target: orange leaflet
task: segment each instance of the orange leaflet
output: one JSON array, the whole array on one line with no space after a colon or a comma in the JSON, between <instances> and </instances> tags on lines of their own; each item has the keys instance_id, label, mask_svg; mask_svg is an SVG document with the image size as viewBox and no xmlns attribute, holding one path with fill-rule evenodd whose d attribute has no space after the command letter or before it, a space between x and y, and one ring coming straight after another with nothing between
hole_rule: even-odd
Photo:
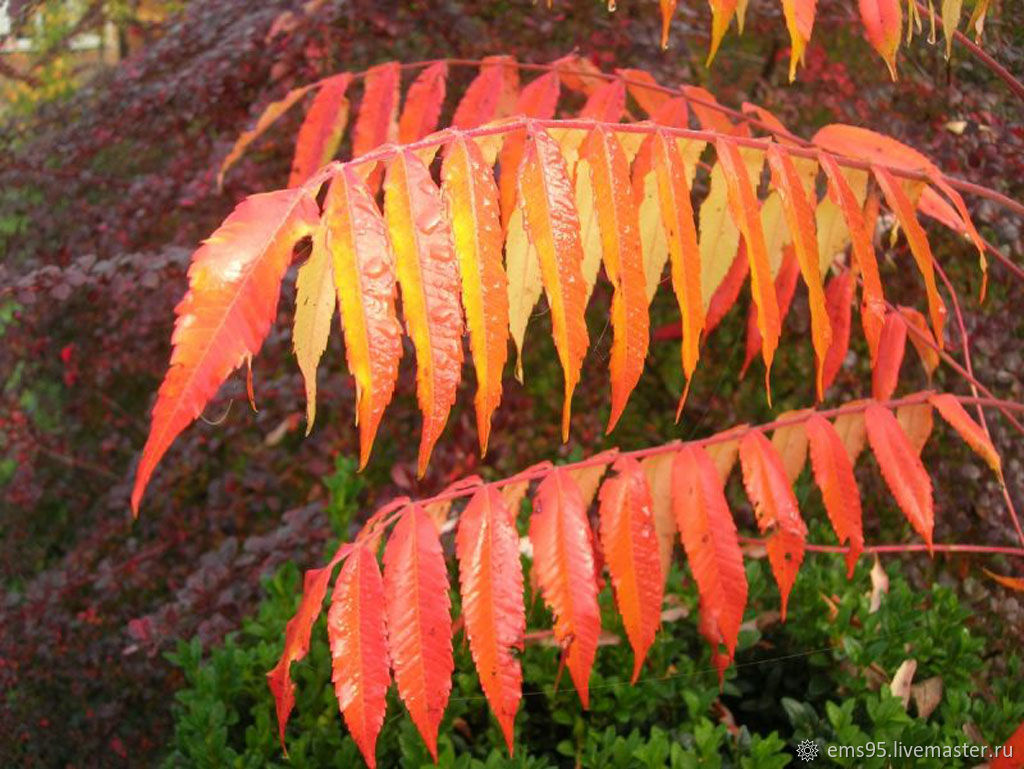
<instances>
[{"instance_id":1,"label":"orange leaflet","mask_svg":"<svg viewBox=\"0 0 1024 769\"><path fill-rule=\"evenodd\" d=\"M906 323L909 339L915 348L926 372L929 383L941 360L938 349L931 331L925 318L920 312L913 308L902 306L898 306L898 310Z\"/></svg>"},{"instance_id":2,"label":"orange leaflet","mask_svg":"<svg viewBox=\"0 0 1024 769\"><path fill-rule=\"evenodd\" d=\"M683 85L681 89L688 101L702 129L733 135L747 135L749 132L745 124L734 125L724 111L715 96L705 89L698 86Z\"/></svg>"},{"instance_id":3,"label":"orange leaflet","mask_svg":"<svg viewBox=\"0 0 1024 769\"><path fill-rule=\"evenodd\" d=\"M463 321L459 298L459 275L440 192L431 177L429 169L412 152L398 153L388 166L385 184L385 216L396 257L398 282L401 289L403 314L416 351L417 367L417 397L424 421L418 461L418 476L423 477L433 448L444 427L461 377Z\"/></svg>"},{"instance_id":4,"label":"orange leaflet","mask_svg":"<svg viewBox=\"0 0 1024 769\"><path fill-rule=\"evenodd\" d=\"M563 470L555 468L539 485L534 498L534 511L531 517L529 536L533 546L533 571L545 603L554 615L554 637L564 651L567 666L584 708L589 704L588 681L595 656L600 628L600 614L597 598L598 590L591 532L580 492L572 478Z\"/></svg>"},{"instance_id":5,"label":"orange leaflet","mask_svg":"<svg viewBox=\"0 0 1024 769\"><path fill-rule=\"evenodd\" d=\"M704 66L710 66L733 17L736 13L739 0L709 0L712 12L712 36L709 53Z\"/></svg>"},{"instance_id":6,"label":"orange leaflet","mask_svg":"<svg viewBox=\"0 0 1024 769\"><path fill-rule=\"evenodd\" d=\"M889 312L887 316L881 332L877 358L874 364L872 375L873 398L880 401L888 400L896 390L900 369L904 356L907 333L906 323L898 312Z\"/></svg>"},{"instance_id":7,"label":"orange leaflet","mask_svg":"<svg viewBox=\"0 0 1024 769\"><path fill-rule=\"evenodd\" d=\"M353 130L352 147L353 157L360 157L383 144L394 141L397 137L397 115L400 96L400 68L398 62L388 62L374 67L367 71L364 80L364 90L356 123ZM381 175L379 164L375 164L366 174L368 188L375 192L379 188Z\"/></svg>"},{"instance_id":8,"label":"orange leaflet","mask_svg":"<svg viewBox=\"0 0 1024 769\"><path fill-rule=\"evenodd\" d=\"M442 61L433 64L422 71L408 89L398 126L398 141L404 144L414 142L428 135L436 129L446 93L446 80L448 72L448 64Z\"/></svg>"},{"instance_id":9,"label":"orange leaflet","mask_svg":"<svg viewBox=\"0 0 1024 769\"><path fill-rule=\"evenodd\" d=\"M736 254L722 282L712 296L707 309L705 324L705 336L709 335L735 304L749 272L749 263L747 259L745 245L741 241Z\"/></svg>"},{"instance_id":10,"label":"orange leaflet","mask_svg":"<svg viewBox=\"0 0 1024 769\"><path fill-rule=\"evenodd\" d=\"M278 723L280 744L285 747L285 731L294 703L295 686L290 677L291 664L304 658L308 652L312 627L320 615L332 572L338 562L350 552L351 546L345 544L326 567L305 571L302 598L295 614L286 624L284 649L276 666L267 673L268 685L275 699L275 710Z\"/></svg>"},{"instance_id":11,"label":"orange leaflet","mask_svg":"<svg viewBox=\"0 0 1024 769\"><path fill-rule=\"evenodd\" d=\"M854 262L860 272L863 284L861 310L861 319L872 360L876 356L879 339L886 309L876 258L870 233L874 229L867 226L864 215L850 186L834 158L826 153L820 153L819 162L827 178L829 195L840 207L851 237Z\"/></svg>"},{"instance_id":12,"label":"orange leaflet","mask_svg":"<svg viewBox=\"0 0 1024 769\"><path fill-rule=\"evenodd\" d=\"M442 165L442 186L461 276L463 302L477 382L475 401L478 434L482 454L486 454L492 415L500 402L502 390L502 371L506 361L509 318L507 280L502 263L502 242L498 208L498 192L492 174L475 142L458 136L450 145Z\"/></svg>"},{"instance_id":13,"label":"orange leaflet","mask_svg":"<svg viewBox=\"0 0 1024 769\"><path fill-rule=\"evenodd\" d=\"M701 261L694 216L685 168L676 141L659 131L648 139L657 182L662 225L667 239L671 264L672 283L679 307L683 326L683 339L681 347L682 366L688 382L693 376L699 357L700 339L705 320L701 283Z\"/></svg>"},{"instance_id":14,"label":"orange leaflet","mask_svg":"<svg viewBox=\"0 0 1024 769\"><path fill-rule=\"evenodd\" d=\"M348 366L356 381L356 422L360 431L360 469L366 466L382 415L393 394L402 349L401 330L395 311L395 261L385 223L366 184L350 166L346 166L333 178L324 203L324 215L327 226L324 236L332 257Z\"/></svg>"},{"instance_id":15,"label":"orange leaflet","mask_svg":"<svg viewBox=\"0 0 1024 769\"><path fill-rule=\"evenodd\" d=\"M253 195L242 201L194 254L188 271L189 289L175 310L177 316L170 363L153 408L151 426L138 468L131 498L132 513L137 515L142 495L156 465L178 435L198 417L230 373L257 354L276 315L282 279L290 264L294 243L312 231L319 218L316 202L302 188Z\"/></svg>"},{"instance_id":16,"label":"orange leaflet","mask_svg":"<svg viewBox=\"0 0 1024 769\"><path fill-rule=\"evenodd\" d=\"M592 63L590 59L573 54L569 54L554 61L552 65L559 74L562 82L569 89L588 96L603 85L608 80L608 76Z\"/></svg>"},{"instance_id":17,"label":"orange leaflet","mask_svg":"<svg viewBox=\"0 0 1024 769\"><path fill-rule=\"evenodd\" d=\"M483 59L479 73L467 88L456 109L451 123L452 127L468 130L508 114L514 104L518 90L518 70L515 66L515 59L510 56L488 56Z\"/></svg>"},{"instance_id":18,"label":"orange leaflet","mask_svg":"<svg viewBox=\"0 0 1024 769\"><path fill-rule=\"evenodd\" d=\"M900 41L903 21L900 0L858 0L861 19L869 42L887 64L892 79L896 80L896 62Z\"/></svg>"},{"instance_id":19,"label":"orange leaflet","mask_svg":"<svg viewBox=\"0 0 1024 769\"><path fill-rule=\"evenodd\" d=\"M779 587L781 600L781 618L785 620L789 594L803 559L807 529L799 514L797 503L780 458L772 445L760 431L749 432L741 441L739 450L744 486L754 507L759 529L766 536L766 547L774 576Z\"/></svg>"},{"instance_id":20,"label":"orange leaflet","mask_svg":"<svg viewBox=\"0 0 1024 769\"><path fill-rule=\"evenodd\" d=\"M505 135L499 159L501 171L499 183L503 229L507 227L509 219L515 207L517 191L517 174L522 158L526 130L519 130ZM515 114L544 119L548 119L554 116L560 94L560 83L557 71L551 71L530 82L521 92L515 106Z\"/></svg>"},{"instance_id":21,"label":"orange leaflet","mask_svg":"<svg viewBox=\"0 0 1024 769\"><path fill-rule=\"evenodd\" d=\"M1001 460L998 453L984 429L971 418L957 399L951 394L944 393L929 396L929 402L938 410L940 414L960 435L967 444L983 459L1002 481Z\"/></svg>"},{"instance_id":22,"label":"orange leaflet","mask_svg":"<svg viewBox=\"0 0 1024 769\"><path fill-rule=\"evenodd\" d=\"M614 588L616 604L623 619L625 629L634 653L634 665L632 681L636 681L647 653L659 627L664 585L658 541L653 514L653 503L643 469L635 459L627 457L616 462L614 468L619 474L605 481L600 492L600 535L602 547Z\"/></svg>"},{"instance_id":23,"label":"orange leaflet","mask_svg":"<svg viewBox=\"0 0 1024 769\"><path fill-rule=\"evenodd\" d=\"M794 295L800 267L792 247L787 245L783 250L782 262L775 278L774 285L781 318L785 319L787 315ZM746 336L746 346L745 359L740 372L741 379L759 351L762 343L757 324L755 307L751 306L748 310Z\"/></svg>"},{"instance_id":24,"label":"orange leaflet","mask_svg":"<svg viewBox=\"0 0 1024 769\"><path fill-rule=\"evenodd\" d=\"M573 204L573 189L564 160L556 142L542 129L531 127L519 175L519 191L524 204L526 231L539 257L543 282L551 311L553 336L565 377L562 429L563 441L568 439L572 394L579 378L582 361L589 343L584 316L586 288L582 273L583 255L578 214Z\"/></svg>"},{"instance_id":25,"label":"orange leaflet","mask_svg":"<svg viewBox=\"0 0 1024 769\"><path fill-rule=\"evenodd\" d=\"M684 444L675 455L672 472L672 504L682 543L687 555L701 600L701 622L714 632L705 633L717 651L718 644L723 644L727 652L724 667L730 663L734 655L748 590L736 528L729 510L718 471L704 449L695 444Z\"/></svg>"},{"instance_id":26,"label":"orange leaflet","mask_svg":"<svg viewBox=\"0 0 1024 769\"><path fill-rule=\"evenodd\" d=\"M676 97L666 100L651 117L652 122L670 127L679 128L688 128L688 111L687 100L682 97Z\"/></svg>"},{"instance_id":27,"label":"orange leaflet","mask_svg":"<svg viewBox=\"0 0 1024 769\"><path fill-rule=\"evenodd\" d=\"M1023 765L1021 756L1024 756L1024 722L1022 722L1008 738L997 756L988 763L989 769L1019 769Z\"/></svg>"},{"instance_id":28,"label":"orange leaflet","mask_svg":"<svg viewBox=\"0 0 1024 769\"><path fill-rule=\"evenodd\" d=\"M832 342L821 367L823 374L823 388L827 390L834 381L848 352L850 336L851 316L851 306L853 299L854 281L850 272L846 270L832 277L826 288L826 305L832 330Z\"/></svg>"},{"instance_id":29,"label":"orange leaflet","mask_svg":"<svg viewBox=\"0 0 1024 769\"><path fill-rule=\"evenodd\" d=\"M803 62L807 44L811 37L816 9L816 0L782 0L783 11L787 28L791 41L789 76L790 83L794 80L797 64Z\"/></svg>"},{"instance_id":30,"label":"orange leaflet","mask_svg":"<svg viewBox=\"0 0 1024 769\"><path fill-rule=\"evenodd\" d=\"M661 16L661 47L664 51L668 46L669 32L672 18L676 8L678 0L659 0Z\"/></svg>"},{"instance_id":31,"label":"orange leaflet","mask_svg":"<svg viewBox=\"0 0 1024 769\"><path fill-rule=\"evenodd\" d=\"M779 312L760 217L758 202L744 163L734 142L721 137L715 140L716 151L727 182L729 203L733 218L742 233L750 266L752 296L757 309L758 329L762 338L762 354L766 367L765 383L770 404L770 369L781 331Z\"/></svg>"},{"instance_id":32,"label":"orange leaflet","mask_svg":"<svg viewBox=\"0 0 1024 769\"><path fill-rule=\"evenodd\" d=\"M244 153L248 146L260 136L282 115L298 102L303 96L318 85L314 83L291 90L281 99L270 103L261 114L253 128L244 132L239 136L231 150L221 163L217 178L218 189L222 188L225 174L229 169Z\"/></svg>"},{"instance_id":33,"label":"orange leaflet","mask_svg":"<svg viewBox=\"0 0 1024 769\"><path fill-rule=\"evenodd\" d=\"M460 517L456 539L463 617L470 648L483 691L502 729L510 755L513 751L514 718L521 698L522 671L514 650L522 651L526 624L523 597L523 578L519 552L519 537L514 524L515 517L508 509L500 492L492 486L485 486L475 493Z\"/></svg>"},{"instance_id":34,"label":"orange leaflet","mask_svg":"<svg viewBox=\"0 0 1024 769\"><path fill-rule=\"evenodd\" d=\"M916 217L913 207L902 186L887 169L881 166L872 166L872 171L889 205L892 209L904 232L919 270L924 278L929 307L929 313L936 340L941 348L944 338L943 331L946 315L946 308L938 292L934 274L933 256L927 238Z\"/></svg>"},{"instance_id":35,"label":"orange leaflet","mask_svg":"<svg viewBox=\"0 0 1024 769\"><path fill-rule=\"evenodd\" d=\"M451 689L451 678L454 668L451 640L452 631L447 570L436 527L422 508L415 502L406 507L386 544L384 554L384 593L388 635L388 646L399 694L433 758L437 760L437 732Z\"/></svg>"},{"instance_id":36,"label":"orange leaflet","mask_svg":"<svg viewBox=\"0 0 1024 769\"><path fill-rule=\"evenodd\" d=\"M931 481L918 454L890 410L880 405L870 404L864 414L868 439L885 480L900 507L913 527L923 538L931 552L934 517Z\"/></svg>"},{"instance_id":37,"label":"orange leaflet","mask_svg":"<svg viewBox=\"0 0 1024 769\"><path fill-rule=\"evenodd\" d=\"M846 555L848 578L852 577L858 558L863 549L862 510L852 462L843 441L832 424L818 414L812 414L804 424L809 443L812 468L816 483L821 491L827 513L840 544L849 543L849 549Z\"/></svg>"},{"instance_id":38,"label":"orange leaflet","mask_svg":"<svg viewBox=\"0 0 1024 769\"><path fill-rule=\"evenodd\" d=\"M582 119L589 119L604 122L619 122L625 110L626 85L621 79L616 79L605 83L590 94L578 117Z\"/></svg>"},{"instance_id":39,"label":"orange leaflet","mask_svg":"<svg viewBox=\"0 0 1024 769\"><path fill-rule=\"evenodd\" d=\"M633 69L620 69L615 71L626 83L628 92L647 115L653 118L671 98L669 89L660 86L652 75L645 70Z\"/></svg>"},{"instance_id":40,"label":"orange leaflet","mask_svg":"<svg viewBox=\"0 0 1024 769\"><path fill-rule=\"evenodd\" d=\"M349 117L349 103L344 95L352 79L351 73L341 73L325 80L315 98L298 133L288 186L293 187L303 183L317 170L329 162L338 150Z\"/></svg>"},{"instance_id":41,"label":"orange leaflet","mask_svg":"<svg viewBox=\"0 0 1024 769\"><path fill-rule=\"evenodd\" d=\"M391 681L386 641L384 585L375 555L366 546L356 546L344 564L335 585L328 614L327 630L332 660L332 678L339 707L347 727L370 769L376 768L375 746L385 715L387 690Z\"/></svg>"},{"instance_id":42,"label":"orange leaflet","mask_svg":"<svg viewBox=\"0 0 1024 769\"><path fill-rule=\"evenodd\" d=\"M778 191L802 276L808 289L813 345L818 363L816 376L817 396L820 401L824 396L822 364L831 342L831 329L826 308L819 263L814 209L790 156L773 143L767 152L774 188Z\"/></svg>"},{"instance_id":43,"label":"orange leaflet","mask_svg":"<svg viewBox=\"0 0 1024 769\"><path fill-rule=\"evenodd\" d=\"M642 373L649 343L647 299L636 206L630 181L630 164L614 135L601 127L590 132L581 149L580 156L589 166L601 238L603 261L606 273L614 288L611 310L611 322L614 336L610 359L611 389L611 410L607 430L611 432L621 415L630 395Z\"/></svg>"}]
</instances>

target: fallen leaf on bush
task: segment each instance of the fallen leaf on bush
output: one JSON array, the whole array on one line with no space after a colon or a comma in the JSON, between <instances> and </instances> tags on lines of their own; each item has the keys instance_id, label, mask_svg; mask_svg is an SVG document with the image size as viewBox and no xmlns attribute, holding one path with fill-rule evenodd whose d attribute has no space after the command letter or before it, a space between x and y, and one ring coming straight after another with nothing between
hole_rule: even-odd
<instances>
[{"instance_id":1,"label":"fallen leaf on bush","mask_svg":"<svg viewBox=\"0 0 1024 769\"><path fill-rule=\"evenodd\" d=\"M941 676L934 676L911 686L910 694L915 704L918 716L926 720L941 702L943 691L943 682Z\"/></svg>"},{"instance_id":2,"label":"fallen leaf on bush","mask_svg":"<svg viewBox=\"0 0 1024 769\"><path fill-rule=\"evenodd\" d=\"M912 659L907 659L899 666L890 683L890 690L894 697L901 698L905 710L908 706L910 701L913 677L916 671L917 662Z\"/></svg>"},{"instance_id":3,"label":"fallen leaf on bush","mask_svg":"<svg viewBox=\"0 0 1024 769\"><path fill-rule=\"evenodd\" d=\"M872 588L869 610L869 613L876 613L880 607L883 593L888 593L889 589L889 581L887 575L881 565L877 555L875 561L870 573Z\"/></svg>"}]
</instances>

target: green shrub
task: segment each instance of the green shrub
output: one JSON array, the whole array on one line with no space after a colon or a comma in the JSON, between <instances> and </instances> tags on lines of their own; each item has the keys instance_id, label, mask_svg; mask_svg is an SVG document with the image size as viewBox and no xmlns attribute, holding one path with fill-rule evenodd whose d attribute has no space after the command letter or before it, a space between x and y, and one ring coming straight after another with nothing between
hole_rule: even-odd
<instances>
[{"instance_id":1,"label":"green shrub","mask_svg":"<svg viewBox=\"0 0 1024 769\"><path fill-rule=\"evenodd\" d=\"M637 685L630 686L631 652L625 642L601 646L594 670L590 712L582 710L552 646L533 642L523 654L524 696L517 722L517 753L506 757L500 731L490 715L462 636L455 638L456 670L451 700L440 733L440 767L585 767L589 769L631 769L635 767L778 769L786 765L900 766L899 761L863 758L828 761L826 746L898 740L905 745L957 745L965 742L965 725L993 745L1000 744L1024 717L1024 680L1019 657L987 659L984 639L970 631L971 617L950 588L938 586L915 592L895 562L886 562L891 586L878 611L870 614L870 561L863 558L852 580L846 581L833 556L810 554L793 591L788 622L777 622L778 596L766 560L747 560L750 604L736 659L720 692L706 645L694 628L696 595L689 577L675 567L669 581L674 603L692 619L666 622ZM204 653L198 642L180 643L171 659L182 671L187 685L175 697L175 737L165 764L170 767L346 767L362 765L358 750L343 728L330 683L330 662L323 618L315 625L309 657L293 667L298 697L288 732L288 759L279 750L272 700L264 678L281 652L284 626L297 605L302 575L291 563L265 582L266 596L257 613L221 645ZM377 752L379 766L425 767L433 763L392 689ZM916 682L938 676L944 682L941 704L925 719L890 693L887 681L908 657L917 660ZM332 477L332 518L346 522L355 488L343 481L347 468L339 467ZM624 637L606 587L601 597L607 639ZM803 764L794 757L795 744L806 738L817 742L822 753L814 764ZM527 627L551 627L539 602L530 602ZM917 759L913 766L950 766L950 761Z\"/></svg>"}]
</instances>

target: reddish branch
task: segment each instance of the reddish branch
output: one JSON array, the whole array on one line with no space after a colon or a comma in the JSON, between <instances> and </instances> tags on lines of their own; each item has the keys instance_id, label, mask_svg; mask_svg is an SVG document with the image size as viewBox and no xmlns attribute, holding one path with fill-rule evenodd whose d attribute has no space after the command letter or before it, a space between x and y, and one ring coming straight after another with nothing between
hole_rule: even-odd
<instances>
[{"instance_id":1,"label":"reddish branch","mask_svg":"<svg viewBox=\"0 0 1024 769\"><path fill-rule=\"evenodd\" d=\"M741 440L746 435L753 432L766 432L806 422L814 413L828 420L841 415L863 412L868 406L876 403L890 409L924 403L933 395L934 391L922 391L905 397L883 401L863 401L845 404L832 409L812 410L784 417L770 422L733 429L704 438L687 441L673 441L662 445L631 451L610 450L584 460L559 466L559 469L570 471L599 466L609 466L622 456L638 460L653 456L677 451L685 444L707 447L715 444ZM487 483L477 478L470 478L431 497L416 500L422 505L444 502L472 495L485 485L498 488L513 484L543 479L555 468L552 464L545 462L512 476ZM378 510L369 518L357 537L356 542L372 542L383 529L398 519L403 507L411 501L403 497L394 500ZM968 396L954 396L961 404L972 405L1024 412L1024 404L992 398Z\"/></svg>"},{"instance_id":2,"label":"reddish branch","mask_svg":"<svg viewBox=\"0 0 1024 769\"><path fill-rule=\"evenodd\" d=\"M574 70L568 67L559 67L554 64L543 64L497 61L485 63L490 66L505 66L527 71L553 71L609 80L620 80L625 84L682 98L689 104L695 104L757 127L765 132L785 138L800 146L786 148L801 156L816 159L820 151L811 142L788 131L765 123L753 116L718 103L689 95L682 90L598 71ZM1024 205L992 189L943 174L943 178L950 186L963 192L990 199L1024 218ZM451 66L479 67L486 62L480 60L448 58L419 61L400 65L402 70L419 69L443 62ZM934 180L924 172L889 166L885 166L892 174L904 178L928 183ZM835 155L836 162L847 167L870 171L870 163L841 155ZM715 132L675 129L683 137L712 140L719 135ZM443 131L407 147L425 147L442 144L450 138L438 139L447 133ZM767 141L731 136L741 145L765 149ZM476 128L465 133L469 135L491 135L523 126L501 123L502 130L491 130L478 134ZM369 70L352 73L355 80L364 77ZM630 124L601 124L611 128L624 128ZM587 128L592 128L595 124L589 121L576 121ZM574 121L557 121L565 127L573 127L565 124ZM367 161L370 155L365 155L358 160ZM389 155L377 156L377 160L386 159ZM540 125L546 121L537 121Z\"/></svg>"}]
</instances>

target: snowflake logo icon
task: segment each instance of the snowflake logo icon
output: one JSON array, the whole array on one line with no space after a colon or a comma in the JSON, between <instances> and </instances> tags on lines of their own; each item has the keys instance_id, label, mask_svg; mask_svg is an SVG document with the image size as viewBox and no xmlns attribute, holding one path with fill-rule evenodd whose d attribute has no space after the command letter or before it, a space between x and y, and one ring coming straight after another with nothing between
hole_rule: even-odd
<instances>
[{"instance_id":1,"label":"snowflake logo icon","mask_svg":"<svg viewBox=\"0 0 1024 769\"><path fill-rule=\"evenodd\" d=\"M809 739L803 739L797 746L796 750L798 758L805 762L809 762L814 760L818 757L819 748L816 742Z\"/></svg>"}]
</instances>

